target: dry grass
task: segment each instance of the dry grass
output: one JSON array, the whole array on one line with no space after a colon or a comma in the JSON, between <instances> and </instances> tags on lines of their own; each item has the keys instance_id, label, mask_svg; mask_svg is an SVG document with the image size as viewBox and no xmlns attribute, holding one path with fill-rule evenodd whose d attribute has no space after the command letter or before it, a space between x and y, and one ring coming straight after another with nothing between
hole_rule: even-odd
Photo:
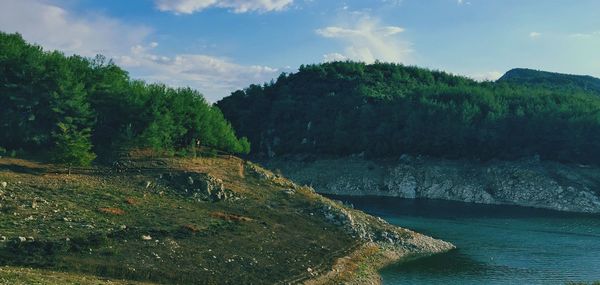
<instances>
[{"instance_id":1,"label":"dry grass","mask_svg":"<svg viewBox=\"0 0 600 285\"><path fill-rule=\"evenodd\" d=\"M117 208L109 207L103 207L98 209L99 211L99 212L107 214L116 215L120 216L125 214L125 211L121 209Z\"/></svg>"},{"instance_id":2,"label":"dry grass","mask_svg":"<svg viewBox=\"0 0 600 285\"><path fill-rule=\"evenodd\" d=\"M253 219L243 216L236 215L224 213L222 212L214 212L209 216L216 218L228 221L245 222L249 222L254 221Z\"/></svg>"}]
</instances>

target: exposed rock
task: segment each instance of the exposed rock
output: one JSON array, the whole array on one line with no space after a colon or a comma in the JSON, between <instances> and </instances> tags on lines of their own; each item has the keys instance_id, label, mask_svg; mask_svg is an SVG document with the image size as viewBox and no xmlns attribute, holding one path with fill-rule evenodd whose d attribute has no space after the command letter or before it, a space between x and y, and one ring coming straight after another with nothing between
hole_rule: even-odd
<instances>
[{"instance_id":1,"label":"exposed rock","mask_svg":"<svg viewBox=\"0 0 600 285\"><path fill-rule=\"evenodd\" d=\"M223 181L209 174L199 173L184 173L182 174L174 175L172 174L164 176L173 187L177 189L183 194L199 201L210 201L215 202L239 199L239 196L233 191L225 188Z\"/></svg>"},{"instance_id":2,"label":"exposed rock","mask_svg":"<svg viewBox=\"0 0 600 285\"><path fill-rule=\"evenodd\" d=\"M267 180L276 184L280 186L285 187L296 189L299 187L289 180L284 178L280 175L275 174L255 164L250 162L245 162L245 169L247 173L262 180Z\"/></svg>"},{"instance_id":3,"label":"exposed rock","mask_svg":"<svg viewBox=\"0 0 600 285\"><path fill-rule=\"evenodd\" d=\"M7 241L7 237L5 236L0 236L0 242L6 242Z\"/></svg>"},{"instance_id":4,"label":"exposed rock","mask_svg":"<svg viewBox=\"0 0 600 285\"><path fill-rule=\"evenodd\" d=\"M600 170L596 167L569 165L552 162L540 161L539 157L517 161L502 161L480 162L460 160L449 160L403 155L398 161L371 161L354 157L312 161L272 160L267 163L270 167L279 169L287 176L296 182L311 185L320 193L343 195L370 195L409 198L419 198L438 199L487 204L500 204L524 206L576 212L600 213Z\"/></svg>"},{"instance_id":5,"label":"exposed rock","mask_svg":"<svg viewBox=\"0 0 600 285\"><path fill-rule=\"evenodd\" d=\"M384 248L388 248L400 252L425 253L429 254L433 253L446 251L455 248L452 244L425 236L408 230L391 225L382 219L367 215L359 211L352 210L336 204L326 202L324 207L320 211L324 216L327 221L336 226L340 226L349 234L367 243L374 243Z\"/></svg>"},{"instance_id":6,"label":"exposed rock","mask_svg":"<svg viewBox=\"0 0 600 285\"><path fill-rule=\"evenodd\" d=\"M27 238L25 237L20 236L16 238L15 237L15 241L21 243L26 242L27 240Z\"/></svg>"},{"instance_id":7,"label":"exposed rock","mask_svg":"<svg viewBox=\"0 0 600 285\"><path fill-rule=\"evenodd\" d=\"M0 183L0 187L4 189L5 188L7 188L8 184L7 182L3 181L1 182Z\"/></svg>"},{"instance_id":8,"label":"exposed rock","mask_svg":"<svg viewBox=\"0 0 600 285\"><path fill-rule=\"evenodd\" d=\"M250 162L246 162L246 170L251 174L259 178L266 180L273 180L275 177L275 175L269 171L266 170Z\"/></svg>"},{"instance_id":9,"label":"exposed rock","mask_svg":"<svg viewBox=\"0 0 600 285\"><path fill-rule=\"evenodd\" d=\"M152 237L149 235L142 235L141 238L143 241L148 241L152 240Z\"/></svg>"}]
</instances>

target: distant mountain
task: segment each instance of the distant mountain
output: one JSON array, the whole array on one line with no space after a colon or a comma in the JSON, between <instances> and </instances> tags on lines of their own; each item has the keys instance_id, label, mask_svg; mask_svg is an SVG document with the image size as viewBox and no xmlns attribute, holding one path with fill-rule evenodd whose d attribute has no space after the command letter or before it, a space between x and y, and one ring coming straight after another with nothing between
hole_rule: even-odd
<instances>
[{"instance_id":1,"label":"distant mountain","mask_svg":"<svg viewBox=\"0 0 600 285\"><path fill-rule=\"evenodd\" d=\"M583 75L577 75L565 74L521 68L515 68L504 74L497 82L504 82L517 83L531 85L540 85L548 87L556 87L580 89L596 93L600 95L600 79L591 76Z\"/></svg>"}]
</instances>

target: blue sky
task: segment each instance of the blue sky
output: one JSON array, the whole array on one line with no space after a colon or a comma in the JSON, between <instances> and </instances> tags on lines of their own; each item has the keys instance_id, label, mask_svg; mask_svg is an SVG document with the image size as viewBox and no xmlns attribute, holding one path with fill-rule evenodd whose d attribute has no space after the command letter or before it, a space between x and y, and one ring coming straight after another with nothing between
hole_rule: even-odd
<instances>
[{"instance_id":1,"label":"blue sky","mask_svg":"<svg viewBox=\"0 0 600 285\"><path fill-rule=\"evenodd\" d=\"M317 63L332 60L349 59L370 62L376 60L396 62L442 70L479 79L495 79L512 67L525 67L559 72L600 76L600 0L372 0L368 1L292 0L0 0L0 30L7 32L20 32L26 39L51 49L91 56L101 52L129 71L132 77L177 86L190 86L197 89L213 102L235 90L251 84L269 81L282 72L293 72L300 64Z\"/></svg>"}]
</instances>

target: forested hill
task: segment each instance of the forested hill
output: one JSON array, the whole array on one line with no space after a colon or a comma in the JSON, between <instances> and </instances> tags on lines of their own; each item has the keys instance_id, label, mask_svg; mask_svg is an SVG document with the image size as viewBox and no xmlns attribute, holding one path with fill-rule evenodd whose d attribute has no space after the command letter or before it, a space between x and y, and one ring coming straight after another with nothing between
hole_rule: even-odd
<instances>
[{"instance_id":1,"label":"forested hill","mask_svg":"<svg viewBox=\"0 0 600 285\"><path fill-rule=\"evenodd\" d=\"M543 159L584 163L600 163L600 98L578 89L557 89L539 86L489 82L479 83L467 78L419 68L387 63L366 64L351 62L335 62L313 65L301 66L298 72L282 75L274 82L261 86L253 85L219 101L217 105L240 134L249 138L255 155L313 154L338 156L363 153L371 157L398 157L404 154L420 154L446 158L493 159L512 159L538 155Z\"/></svg>"},{"instance_id":2,"label":"forested hill","mask_svg":"<svg viewBox=\"0 0 600 285\"><path fill-rule=\"evenodd\" d=\"M598 94L600 96L600 79L590 76L565 74L521 68L517 68L509 71L502 76L497 82L504 82L543 86L551 88L569 89L580 89Z\"/></svg>"},{"instance_id":3,"label":"forested hill","mask_svg":"<svg viewBox=\"0 0 600 285\"><path fill-rule=\"evenodd\" d=\"M147 84L141 81L131 80L126 72L101 56L91 59L75 56L67 56L57 51L45 51L38 46L26 43L19 34L0 33L0 157L6 152L23 152L49 158L57 162L81 165L89 164L99 153L106 154L125 148L139 147L171 152L192 149L199 145L235 153L248 153L249 145L246 139L238 139L219 109L208 104L200 93L189 88L173 89L160 84Z\"/></svg>"}]
</instances>

